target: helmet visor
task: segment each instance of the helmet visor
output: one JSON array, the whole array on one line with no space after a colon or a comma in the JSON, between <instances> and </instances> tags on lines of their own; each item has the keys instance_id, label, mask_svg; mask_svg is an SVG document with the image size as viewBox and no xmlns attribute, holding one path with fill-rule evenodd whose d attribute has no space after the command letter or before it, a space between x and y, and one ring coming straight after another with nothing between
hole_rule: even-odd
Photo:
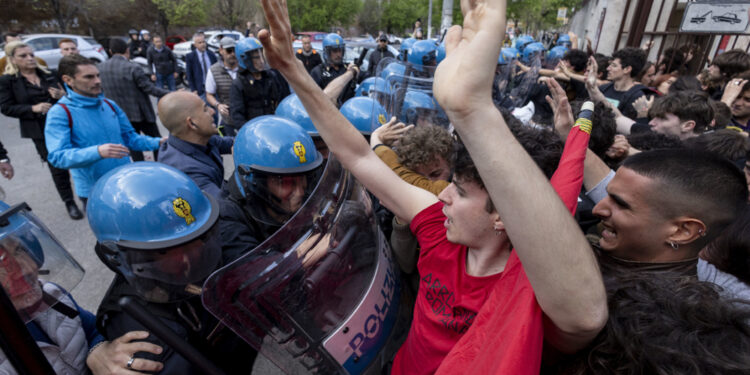
<instances>
[{"instance_id":1,"label":"helmet visor","mask_svg":"<svg viewBox=\"0 0 750 375\"><path fill-rule=\"evenodd\" d=\"M117 268L142 297L149 301L160 303L172 302L184 299L200 294L199 284L220 265L221 257L221 242L218 222L199 237L188 242L178 245L161 249L144 250L129 248L111 243L100 244L119 256L121 266Z\"/></svg>"},{"instance_id":2,"label":"helmet visor","mask_svg":"<svg viewBox=\"0 0 750 375\"><path fill-rule=\"evenodd\" d=\"M0 236L0 282L25 323L30 321L56 303L67 291L71 291L83 278L84 271L60 243L34 215L28 211L26 203L9 208L0 217L0 222L7 231Z\"/></svg>"},{"instance_id":3,"label":"helmet visor","mask_svg":"<svg viewBox=\"0 0 750 375\"><path fill-rule=\"evenodd\" d=\"M243 62L247 70L254 72L260 72L265 71L270 69L270 68L264 55L262 48L260 49L249 50L245 52L239 57Z\"/></svg>"},{"instance_id":4,"label":"helmet visor","mask_svg":"<svg viewBox=\"0 0 750 375\"><path fill-rule=\"evenodd\" d=\"M345 55L345 50L343 46L339 46L335 47L330 46L325 48L325 55L327 62L335 65L339 65L343 63L344 53Z\"/></svg>"},{"instance_id":5,"label":"helmet visor","mask_svg":"<svg viewBox=\"0 0 750 375\"><path fill-rule=\"evenodd\" d=\"M320 167L307 172L298 174L271 174L254 171L251 178L242 178L245 182L245 190L250 192L252 197L250 205L246 209L255 220L271 225L281 225L294 215L307 199L317 183L319 177Z\"/></svg>"}]
</instances>

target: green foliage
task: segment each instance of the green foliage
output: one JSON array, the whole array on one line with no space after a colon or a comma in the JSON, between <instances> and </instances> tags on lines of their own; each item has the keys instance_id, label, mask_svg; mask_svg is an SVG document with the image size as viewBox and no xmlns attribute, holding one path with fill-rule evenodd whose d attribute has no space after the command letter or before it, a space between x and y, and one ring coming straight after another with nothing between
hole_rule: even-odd
<instances>
[{"instance_id":1,"label":"green foliage","mask_svg":"<svg viewBox=\"0 0 750 375\"><path fill-rule=\"evenodd\" d=\"M428 0L391 0L386 4L384 1L384 8L383 18L388 31L396 34L401 35L406 31L411 32L417 18L422 18L423 24L423 31L426 35L426 21L428 10ZM432 8L439 8L439 5L436 0Z\"/></svg>"},{"instance_id":2,"label":"green foliage","mask_svg":"<svg viewBox=\"0 0 750 375\"><path fill-rule=\"evenodd\" d=\"M330 31L331 26L347 26L352 24L362 5L361 0L289 0L287 3L292 27L294 31Z\"/></svg>"},{"instance_id":3,"label":"green foliage","mask_svg":"<svg viewBox=\"0 0 750 375\"><path fill-rule=\"evenodd\" d=\"M536 30L543 30L562 25L556 20L558 8L567 7L569 12L568 18L573 8L579 9L583 0L511 0L507 5L507 19L510 20L520 21L525 25L527 29Z\"/></svg>"},{"instance_id":4,"label":"green foliage","mask_svg":"<svg viewBox=\"0 0 750 375\"><path fill-rule=\"evenodd\" d=\"M197 26L204 25L207 20L208 2L201 0L151 0L165 16L170 26Z\"/></svg>"},{"instance_id":5,"label":"green foliage","mask_svg":"<svg viewBox=\"0 0 750 375\"><path fill-rule=\"evenodd\" d=\"M383 12L383 7L379 4L379 0L365 0L361 11L358 18L358 25L362 28L364 32L369 33L373 35L377 35L378 31L382 30L384 23L382 18Z\"/></svg>"}]
</instances>

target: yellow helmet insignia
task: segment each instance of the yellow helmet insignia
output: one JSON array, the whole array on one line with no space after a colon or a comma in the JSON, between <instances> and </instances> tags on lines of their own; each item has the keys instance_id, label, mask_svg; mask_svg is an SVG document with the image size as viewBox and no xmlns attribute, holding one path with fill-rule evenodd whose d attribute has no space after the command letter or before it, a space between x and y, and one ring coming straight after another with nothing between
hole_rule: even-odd
<instances>
[{"instance_id":1,"label":"yellow helmet insignia","mask_svg":"<svg viewBox=\"0 0 750 375\"><path fill-rule=\"evenodd\" d=\"M293 146L294 152L297 157L298 155L299 161L301 164L306 162L306 150L304 146L300 141L296 141Z\"/></svg>"},{"instance_id":2,"label":"yellow helmet insignia","mask_svg":"<svg viewBox=\"0 0 750 375\"><path fill-rule=\"evenodd\" d=\"M196 221L195 217L191 213L191 206L187 201L179 197L173 201L173 209L176 214L180 217L185 219L186 223L188 225Z\"/></svg>"},{"instance_id":3,"label":"yellow helmet insignia","mask_svg":"<svg viewBox=\"0 0 750 375\"><path fill-rule=\"evenodd\" d=\"M385 115L381 114L379 114L378 117L378 122L382 125L386 123L386 119Z\"/></svg>"}]
</instances>

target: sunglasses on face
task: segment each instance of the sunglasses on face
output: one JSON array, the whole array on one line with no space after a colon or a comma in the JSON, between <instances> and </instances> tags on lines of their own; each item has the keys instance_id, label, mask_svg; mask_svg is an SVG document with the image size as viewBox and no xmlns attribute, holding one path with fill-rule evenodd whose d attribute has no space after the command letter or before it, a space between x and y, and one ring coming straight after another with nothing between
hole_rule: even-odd
<instances>
[{"instance_id":1,"label":"sunglasses on face","mask_svg":"<svg viewBox=\"0 0 750 375\"><path fill-rule=\"evenodd\" d=\"M226 53L231 54L235 53L235 48L233 47L228 47L230 48L225 48Z\"/></svg>"}]
</instances>

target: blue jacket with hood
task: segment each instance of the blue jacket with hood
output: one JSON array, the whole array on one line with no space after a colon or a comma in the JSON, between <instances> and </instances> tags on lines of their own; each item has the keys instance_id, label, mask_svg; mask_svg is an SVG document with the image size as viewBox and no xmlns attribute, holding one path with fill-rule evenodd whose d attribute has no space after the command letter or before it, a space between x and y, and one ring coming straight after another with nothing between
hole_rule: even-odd
<instances>
[{"instance_id":1,"label":"blue jacket with hood","mask_svg":"<svg viewBox=\"0 0 750 375\"><path fill-rule=\"evenodd\" d=\"M96 97L89 97L78 94L66 85L67 95L61 99L49 111L46 118L45 133L46 146L49 152L48 161L57 168L70 169L75 185L76 194L80 197L88 197L89 192L98 178L114 168L131 162L129 155L120 159L111 158L102 158L98 151L98 146L106 143L121 144L132 150L141 151L156 150L159 146L159 138L141 135L136 133L123 110L111 100L106 99L112 106L105 103L103 93ZM66 113L59 103L65 104L71 113L72 127Z\"/></svg>"}]
</instances>

